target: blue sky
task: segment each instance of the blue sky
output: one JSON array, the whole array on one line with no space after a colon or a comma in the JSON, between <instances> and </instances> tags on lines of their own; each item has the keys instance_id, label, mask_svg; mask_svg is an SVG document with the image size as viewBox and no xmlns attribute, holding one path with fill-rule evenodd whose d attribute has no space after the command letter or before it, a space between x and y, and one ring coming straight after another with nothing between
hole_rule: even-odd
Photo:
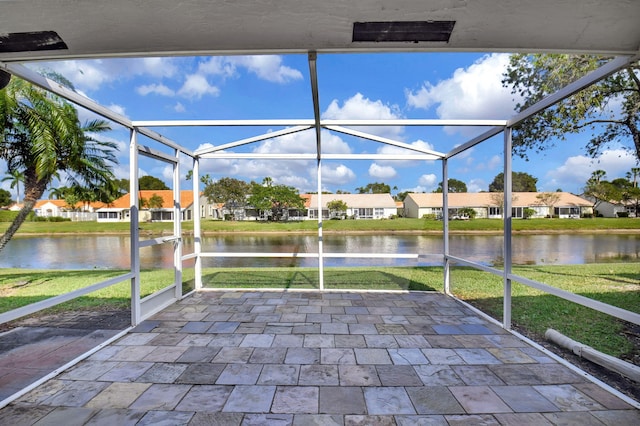
<instances>
[{"instance_id":1,"label":"blue sky","mask_svg":"<svg viewBox=\"0 0 640 426\"><path fill-rule=\"evenodd\" d=\"M72 81L80 93L134 120L309 118L313 117L307 55L277 56L187 57L84 60L30 64L34 68L46 68L57 71ZM435 53L323 54L318 56L318 73L321 113L324 118L366 119L379 118L506 119L513 114L515 102L509 88L502 87L501 78L508 60L508 54ZM635 163L635 159L620 146L611 148L594 160L585 156L583 148L590 135L584 133L543 154L532 153L529 162L514 157L514 170L529 173L538 178L539 191L562 190L579 193L593 170L604 169L609 179L623 176ZM421 161L324 161L323 189L334 192L340 190L353 192L371 182L383 182L402 191L431 192L441 180L441 163ZM300 160L206 160L201 165L202 171L215 179L228 176L250 181L270 176L274 182L293 186L304 192L317 190L315 162ZM501 135L456 157L449 165L450 177L464 181L472 192L488 189L488 185L502 169L503 156ZM480 132L478 128L394 127L361 129L403 142L446 152ZM191 149L211 145L220 145L280 128L190 128L154 128L158 132ZM284 153L311 152L315 144L313 130L253 144L236 151ZM397 152L394 148L324 130L323 145L327 152L344 153L373 152ZM121 147L116 175L128 179L128 130L116 127L106 137ZM162 163L144 160L140 164L141 173L156 176L170 184L170 170ZM183 176L190 167L190 162L184 161ZM1 185L8 190L8 181ZM91 118L85 111L82 117Z\"/></svg>"}]
</instances>

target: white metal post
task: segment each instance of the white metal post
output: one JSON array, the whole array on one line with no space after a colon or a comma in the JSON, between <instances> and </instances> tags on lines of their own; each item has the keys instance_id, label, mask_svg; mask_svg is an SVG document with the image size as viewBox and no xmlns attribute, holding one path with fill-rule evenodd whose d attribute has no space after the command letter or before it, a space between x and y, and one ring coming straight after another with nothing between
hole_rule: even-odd
<instances>
[{"instance_id":1,"label":"white metal post","mask_svg":"<svg viewBox=\"0 0 640 426\"><path fill-rule=\"evenodd\" d=\"M200 202L199 179L200 181L199 172L199 159L195 156L193 159L193 167L192 171L194 206L194 232L193 230L195 260L194 271L194 288L197 290L202 288L202 269L201 246L201 229Z\"/></svg>"},{"instance_id":2,"label":"white metal post","mask_svg":"<svg viewBox=\"0 0 640 426\"><path fill-rule=\"evenodd\" d=\"M173 183L174 213L174 237L178 237L174 241L174 273L175 297L179 300L182 296L182 243L182 220L181 213L182 207L181 203L180 178L180 151L175 150L176 161L173 165Z\"/></svg>"},{"instance_id":3,"label":"white metal post","mask_svg":"<svg viewBox=\"0 0 640 426\"><path fill-rule=\"evenodd\" d=\"M322 182L321 178L322 174L321 169L322 164L321 133L320 116L319 97L317 75L317 56L316 52L309 52L308 58L310 70L310 76L315 125L316 139L317 177L317 201L318 223L318 259L319 281L319 289L324 291L324 267L323 244L323 233L322 227L323 223L322 196Z\"/></svg>"},{"instance_id":4,"label":"white metal post","mask_svg":"<svg viewBox=\"0 0 640 426\"><path fill-rule=\"evenodd\" d=\"M133 276L131 279L131 321L134 326L140 323L141 319L140 279L139 226L139 214L138 169L138 156L137 133L137 129L132 129L130 133L130 200L130 206L129 210L130 218L130 238L131 260L131 272Z\"/></svg>"},{"instance_id":5,"label":"white metal post","mask_svg":"<svg viewBox=\"0 0 640 426\"><path fill-rule=\"evenodd\" d=\"M509 277L512 271L512 173L512 127L506 127L504 133L504 177L503 181L504 185L504 207L503 211L504 219L504 248L504 275L503 282L504 286L503 293L503 327L508 330L511 329L512 288L512 283Z\"/></svg>"},{"instance_id":6,"label":"white metal post","mask_svg":"<svg viewBox=\"0 0 640 426\"><path fill-rule=\"evenodd\" d=\"M444 290L445 294L450 294L450 262L448 257L449 255L449 230L448 207L448 159L442 159L442 183L443 191L442 195L443 199L442 215L443 223L443 253L444 261L443 268Z\"/></svg>"}]
</instances>

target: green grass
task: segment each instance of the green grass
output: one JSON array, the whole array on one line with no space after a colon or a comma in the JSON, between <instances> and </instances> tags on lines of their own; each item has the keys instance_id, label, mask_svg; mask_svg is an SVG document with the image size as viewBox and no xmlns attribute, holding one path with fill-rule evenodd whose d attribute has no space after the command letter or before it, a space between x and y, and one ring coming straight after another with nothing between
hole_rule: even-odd
<instances>
[{"instance_id":1,"label":"green grass","mask_svg":"<svg viewBox=\"0 0 640 426\"><path fill-rule=\"evenodd\" d=\"M560 232L620 230L640 230L640 219L630 218L596 218L579 220L563 219L514 219L512 225L514 232ZM400 218L391 220L332 220L323 222L323 231L328 232L442 232L442 222L434 220ZM274 222L240 221L214 221L208 220L202 222L201 227L204 233L248 232L253 233L265 232L285 233L294 232L317 233L318 225L316 221ZM65 222L56 223L46 222L25 222L17 234L31 234L116 233L128 234L130 229L129 223ZM498 219L476 219L467 221L450 221L451 232L502 232L503 222ZM172 233L172 223L140 223L141 233L146 234ZM183 228L187 233L193 230L193 222L183 222ZM10 224L0 222L0 231L4 231Z\"/></svg>"},{"instance_id":2,"label":"green grass","mask_svg":"<svg viewBox=\"0 0 640 426\"><path fill-rule=\"evenodd\" d=\"M514 326L536 340L541 340L546 328L553 328L572 338L613 356L624 357L638 352L627 337L623 322L608 316L514 282L512 294L512 314ZM529 278L640 314L640 270L637 263L618 263L559 266L514 266L514 274ZM98 270L62 271L5 269L0 271L0 313L117 276L125 271L102 271ZM324 268L325 289L413 290L422 291L440 291L442 287L442 267L365 267L361 268ZM313 268L208 268L203 271L203 286L213 288L318 289L318 270ZM456 295L498 319L502 320L502 278L485 272L463 267L453 267L451 276L452 290ZM57 311L81 309L114 308L127 308L129 304L130 287L129 280L55 307ZM142 296L166 287L173 281L173 270L142 271ZM193 268L185 269L183 277L183 292L193 288Z\"/></svg>"}]
</instances>

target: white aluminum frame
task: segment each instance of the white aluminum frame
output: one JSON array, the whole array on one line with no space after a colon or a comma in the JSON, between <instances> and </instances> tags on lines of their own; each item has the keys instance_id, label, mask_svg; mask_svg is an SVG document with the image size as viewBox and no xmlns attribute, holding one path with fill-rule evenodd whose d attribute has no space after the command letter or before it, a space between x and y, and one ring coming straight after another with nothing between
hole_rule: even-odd
<instances>
[{"instance_id":1,"label":"white aluminum frame","mask_svg":"<svg viewBox=\"0 0 640 426\"><path fill-rule=\"evenodd\" d=\"M504 314L501 325L507 329L511 329L511 285L514 281L627 321L640 325L640 315L547 285L512 273L511 240L511 203L512 187L511 176L512 150L511 133L513 127L524 120L625 67L638 58L630 56L620 56L507 120L322 120L320 114L316 52L309 52L308 57L314 115L313 119L255 120L200 120L132 121L18 64L1 64L7 71L131 130L130 152L131 204L131 272L103 282L0 315L0 324L125 280L131 281L132 311L132 324L136 324L158 310L183 296L181 292L182 261L195 259L195 290L202 289L202 259L208 257L318 257L319 289L324 290L324 258L335 257L400 258L415 259L425 257L432 254L377 254L323 253L322 215L318 214L318 253L224 253L202 252L199 204L199 164L201 159L218 158L244 158L315 159L317 168L318 200L317 209L321 212L322 200L322 159L400 159L441 160L443 180L443 281L444 293L451 295L450 269L453 264L465 265L503 278ZM448 160L500 133L504 133L504 236L505 268L500 270L451 255L449 251L448 194ZM174 236L140 242L138 227L138 154L173 163L174 206ZM397 141L348 128L364 126L490 126L489 130L446 153L422 149ZM283 126L287 128L211 148L194 151L185 148L149 128L174 126L260 126L264 127ZM174 257L175 283L141 301L139 249L145 246L167 242L175 243ZM316 136L316 152L302 155L242 154L222 151L267 139L315 128ZM414 151L415 155L354 154L350 155L322 154L322 128ZM179 197L179 159L182 154L193 158L194 226L194 252L184 255L182 250ZM138 133L174 150L174 156L146 147L138 147L137 138Z\"/></svg>"}]
</instances>

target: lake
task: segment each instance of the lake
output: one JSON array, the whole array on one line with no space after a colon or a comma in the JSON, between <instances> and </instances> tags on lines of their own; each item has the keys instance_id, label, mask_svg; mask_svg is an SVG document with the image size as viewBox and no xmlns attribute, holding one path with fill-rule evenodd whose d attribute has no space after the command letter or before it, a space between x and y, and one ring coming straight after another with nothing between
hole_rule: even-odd
<instances>
[{"instance_id":1,"label":"lake","mask_svg":"<svg viewBox=\"0 0 640 426\"><path fill-rule=\"evenodd\" d=\"M128 269L130 264L130 245L128 236L111 236L91 235L87 236L55 236L17 237L11 240L0 255L0 267L7 268L65 269ZM512 239L514 264L576 264L610 262L640 262L640 234L573 234L555 235L514 235ZM326 234L323 241L324 253L416 253L427 255L418 260L325 258L325 266L428 266L441 264L437 255L442 252L442 237L425 235L357 235ZM271 252L318 253L317 237L308 235L265 235L238 235L208 236L203 238L203 251L228 252ZM503 262L502 236L472 235L452 235L450 239L450 254L487 265L497 265ZM317 259L307 258L286 259L280 258L211 258L203 260L203 266L317 266ZM171 268L173 251L171 244L164 244L141 249L141 268ZM186 237L184 254L193 252L193 238Z\"/></svg>"}]
</instances>

